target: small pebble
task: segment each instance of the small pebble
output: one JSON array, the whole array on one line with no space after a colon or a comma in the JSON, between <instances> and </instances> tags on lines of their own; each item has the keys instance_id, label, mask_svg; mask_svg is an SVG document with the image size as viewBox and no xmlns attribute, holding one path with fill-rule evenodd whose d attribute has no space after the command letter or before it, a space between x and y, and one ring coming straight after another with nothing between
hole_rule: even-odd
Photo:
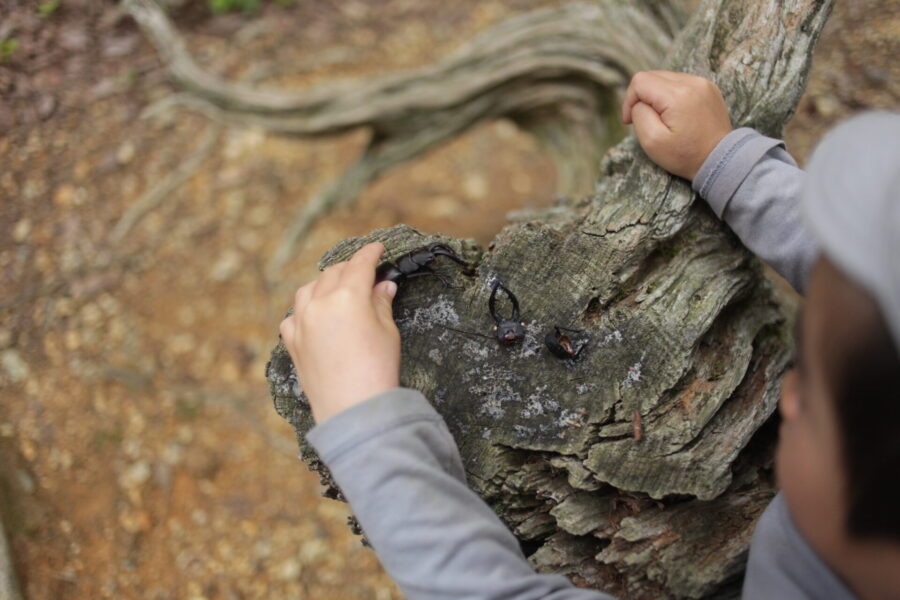
<instances>
[{"instance_id":1,"label":"small pebble","mask_svg":"<svg viewBox=\"0 0 900 600\"><path fill-rule=\"evenodd\" d=\"M298 579L302 571L302 567L299 561L295 558L288 558L275 567L275 575L279 580L286 581L290 581Z\"/></svg>"},{"instance_id":2,"label":"small pebble","mask_svg":"<svg viewBox=\"0 0 900 600\"><path fill-rule=\"evenodd\" d=\"M132 160L136 153L136 150L134 144L130 142L126 142L120 146L116 152L116 159L118 163L123 165L128 164Z\"/></svg>"},{"instance_id":3,"label":"small pebble","mask_svg":"<svg viewBox=\"0 0 900 600\"><path fill-rule=\"evenodd\" d=\"M151 477L151 470L149 464L145 461L140 461L130 466L120 477L119 481L122 486L127 489L134 489L139 487L145 483Z\"/></svg>"},{"instance_id":4,"label":"small pebble","mask_svg":"<svg viewBox=\"0 0 900 600\"><path fill-rule=\"evenodd\" d=\"M29 373L29 369L27 364L16 349L9 348L0 353L0 364L8 378L15 383L20 382L27 378Z\"/></svg>"},{"instance_id":5,"label":"small pebble","mask_svg":"<svg viewBox=\"0 0 900 600\"><path fill-rule=\"evenodd\" d=\"M16 223L13 230L13 238L15 242L20 243L24 242L28 237L32 230L32 222L27 218L23 218Z\"/></svg>"}]
</instances>

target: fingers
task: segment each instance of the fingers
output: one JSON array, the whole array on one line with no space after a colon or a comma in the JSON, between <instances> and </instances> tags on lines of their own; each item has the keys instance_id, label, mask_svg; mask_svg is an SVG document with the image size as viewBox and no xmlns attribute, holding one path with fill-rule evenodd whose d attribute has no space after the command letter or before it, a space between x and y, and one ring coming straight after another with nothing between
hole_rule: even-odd
<instances>
[{"instance_id":1,"label":"fingers","mask_svg":"<svg viewBox=\"0 0 900 600\"><path fill-rule=\"evenodd\" d=\"M295 330L295 325L293 321L293 316L291 315L282 320L279 327L279 331L282 339L286 345L294 338Z\"/></svg>"},{"instance_id":2,"label":"fingers","mask_svg":"<svg viewBox=\"0 0 900 600\"><path fill-rule=\"evenodd\" d=\"M294 348L296 345L296 341L297 324L295 319L301 314L311 298L317 283L317 279L297 289L294 296L294 309L292 314L288 316L280 323L279 329L283 342L294 360Z\"/></svg>"},{"instance_id":3,"label":"fingers","mask_svg":"<svg viewBox=\"0 0 900 600\"><path fill-rule=\"evenodd\" d=\"M317 298L326 296L340 285L342 271L347 267L347 262L342 262L330 266L325 269L316 281L314 292L310 297Z\"/></svg>"},{"instance_id":4,"label":"fingers","mask_svg":"<svg viewBox=\"0 0 900 600\"><path fill-rule=\"evenodd\" d=\"M643 102L637 102L632 109L632 118L636 135L642 146L646 149L652 149L657 141L663 136L669 133L669 129L655 110Z\"/></svg>"},{"instance_id":5,"label":"fingers","mask_svg":"<svg viewBox=\"0 0 900 600\"><path fill-rule=\"evenodd\" d=\"M313 295L319 280L315 280L298 289L294 297L294 315L295 315L302 311Z\"/></svg>"},{"instance_id":6,"label":"fingers","mask_svg":"<svg viewBox=\"0 0 900 600\"><path fill-rule=\"evenodd\" d=\"M296 352L299 342L297 336L298 326L297 319L303 312L312 297L317 281L313 281L298 289L294 297L294 308L293 313L284 319L280 324L279 329L283 342L287 349L295 365L298 365Z\"/></svg>"},{"instance_id":7,"label":"fingers","mask_svg":"<svg viewBox=\"0 0 900 600\"><path fill-rule=\"evenodd\" d=\"M677 82L682 81L686 78L694 76L683 73L676 72L664 70L650 70L645 72L651 74L663 79L673 82Z\"/></svg>"},{"instance_id":8,"label":"fingers","mask_svg":"<svg viewBox=\"0 0 900 600\"><path fill-rule=\"evenodd\" d=\"M670 89L675 80L669 75L662 75L658 72L652 71L638 72L633 76L626 93L622 108L622 119L625 124L631 124L633 120L633 106L639 102L649 105L658 113L664 112L668 107L672 95Z\"/></svg>"},{"instance_id":9,"label":"fingers","mask_svg":"<svg viewBox=\"0 0 900 600\"><path fill-rule=\"evenodd\" d=\"M295 350L297 340L296 337L296 324L294 320L294 315L290 315L280 322L279 330L282 341L288 352L295 367L298 365Z\"/></svg>"},{"instance_id":10,"label":"fingers","mask_svg":"<svg viewBox=\"0 0 900 600\"><path fill-rule=\"evenodd\" d=\"M372 300L376 315L383 326L388 327L396 327L392 314L392 302L397 290L397 283L390 281L385 281L378 284L372 291Z\"/></svg>"},{"instance_id":11,"label":"fingers","mask_svg":"<svg viewBox=\"0 0 900 600\"><path fill-rule=\"evenodd\" d=\"M369 294L373 287L376 267L384 251L384 246L377 241L364 246L355 253L351 259L328 267L323 272L315 282L314 290L307 294L307 298L323 298L340 287L346 287L351 289L355 292Z\"/></svg>"},{"instance_id":12,"label":"fingers","mask_svg":"<svg viewBox=\"0 0 900 600\"><path fill-rule=\"evenodd\" d=\"M379 242L374 242L361 247L346 264L347 266L341 274L341 286L345 286L359 293L370 293L374 285L376 268L384 251L384 246Z\"/></svg>"}]
</instances>

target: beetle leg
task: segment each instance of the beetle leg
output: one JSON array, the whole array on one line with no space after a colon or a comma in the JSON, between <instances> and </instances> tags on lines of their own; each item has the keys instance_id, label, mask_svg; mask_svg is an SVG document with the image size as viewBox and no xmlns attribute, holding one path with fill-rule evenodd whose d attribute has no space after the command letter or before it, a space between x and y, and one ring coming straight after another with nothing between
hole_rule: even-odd
<instances>
[{"instance_id":1,"label":"beetle leg","mask_svg":"<svg viewBox=\"0 0 900 600\"><path fill-rule=\"evenodd\" d=\"M444 276L436 272L432 271L430 272L441 281L446 287L459 289L463 286L457 286L450 283L448 279Z\"/></svg>"},{"instance_id":2,"label":"beetle leg","mask_svg":"<svg viewBox=\"0 0 900 600\"><path fill-rule=\"evenodd\" d=\"M426 267L422 267L419 271L406 275L407 278L411 278L430 275L436 275L435 273Z\"/></svg>"},{"instance_id":3,"label":"beetle leg","mask_svg":"<svg viewBox=\"0 0 900 600\"><path fill-rule=\"evenodd\" d=\"M418 271L411 274L407 275L407 278L419 277L420 276L432 275L439 279L445 286L453 288L457 288L462 287L453 285L442 275L434 271L426 265L422 265Z\"/></svg>"},{"instance_id":4,"label":"beetle leg","mask_svg":"<svg viewBox=\"0 0 900 600\"><path fill-rule=\"evenodd\" d=\"M464 266L469 267L469 264L461 258L451 249L447 245L439 244L430 248L430 251L436 256L444 256Z\"/></svg>"},{"instance_id":5,"label":"beetle leg","mask_svg":"<svg viewBox=\"0 0 900 600\"><path fill-rule=\"evenodd\" d=\"M501 320L507 320L516 322L520 321L520 313L518 301L514 294L498 280L495 280L489 301L489 309L492 317L498 322ZM496 315L496 294L498 289L502 289L509 299L512 305L512 313L509 319L502 319Z\"/></svg>"},{"instance_id":6,"label":"beetle leg","mask_svg":"<svg viewBox=\"0 0 900 600\"><path fill-rule=\"evenodd\" d=\"M488 336L481 334L467 331L443 325L438 325L445 329L465 335L482 337L488 339L494 339L493 336Z\"/></svg>"},{"instance_id":7,"label":"beetle leg","mask_svg":"<svg viewBox=\"0 0 900 600\"><path fill-rule=\"evenodd\" d=\"M583 329L574 329L557 326L555 326L555 329L575 333L583 333L586 331Z\"/></svg>"}]
</instances>

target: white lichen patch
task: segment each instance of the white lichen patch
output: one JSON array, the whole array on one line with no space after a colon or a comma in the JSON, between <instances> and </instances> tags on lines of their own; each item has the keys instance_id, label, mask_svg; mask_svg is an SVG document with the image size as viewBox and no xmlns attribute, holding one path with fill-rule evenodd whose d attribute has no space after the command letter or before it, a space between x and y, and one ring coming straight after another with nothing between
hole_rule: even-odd
<instances>
[{"instance_id":1,"label":"white lichen patch","mask_svg":"<svg viewBox=\"0 0 900 600\"><path fill-rule=\"evenodd\" d=\"M594 383L580 383L575 386L576 392L580 395L586 394L591 392L596 391L597 387Z\"/></svg>"},{"instance_id":2,"label":"white lichen patch","mask_svg":"<svg viewBox=\"0 0 900 600\"><path fill-rule=\"evenodd\" d=\"M563 409L560 414L557 423L558 427L561 429L569 427L580 427L584 425L588 412L582 409L578 409L571 411L567 409Z\"/></svg>"},{"instance_id":3,"label":"white lichen patch","mask_svg":"<svg viewBox=\"0 0 900 600\"><path fill-rule=\"evenodd\" d=\"M434 397L434 403L437 405L443 405L446 401L447 393L447 389L440 389L435 392Z\"/></svg>"},{"instance_id":4,"label":"white lichen patch","mask_svg":"<svg viewBox=\"0 0 900 600\"><path fill-rule=\"evenodd\" d=\"M458 326L460 319L451 300L445 296L440 295L435 302L428 306L414 308L396 320L397 328L404 334L422 333L429 330L436 326Z\"/></svg>"},{"instance_id":5,"label":"white lichen patch","mask_svg":"<svg viewBox=\"0 0 900 600\"><path fill-rule=\"evenodd\" d=\"M428 352L428 356L434 363L438 365L442 365L443 359L441 352L437 348L433 348Z\"/></svg>"},{"instance_id":6,"label":"white lichen patch","mask_svg":"<svg viewBox=\"0 0 900 600\"><path fill-rule=\"evenodd\" d=\"M470 339L463 344L463 349L466 355L470 357L477 357L481 359L487 359L490 353L488 343L492 343L492 340L484 340L484 343L480 343Z\"/></svg>"},{"instance_id":7,"label":"white lichen patch","mask_svg":"<svg viewBox=\"0 0 900 600\"><path fill-rule=\"evenodd\" d=\"M605 335L597 344L597 347L604 347L608 345L613 342L617 342L618 343L622 342L624 338L620 330L617 329Z\"/></svg>"},{"instance_id":8,"label":"white lichen patch","mask_svg":"<svg viewBox=\"0 0 900 600\"><path fill-rule=\"evenodd\" d=\"M481 414L486 414L495 419L500 419L506 414L506 410L503 408L501 399L497 397L490 397L485 399L480 409Z\"/></svg>"},{"instance_id":9,"label":"white lichen patch","mask_svg":"<svg viewBox=\"0 0 900 600\"><path fill-rule=\"evenodd\" d=\"M298 379L294 363L290 361L287 373L272 369L270 376L275 389L276 394L280 396L292 396L299 399L302 393L302 388Z\"/></svg>"},{"instance_id":10,"label":"white lichen patch","mask_svg":"<svg viewBox=\"0 0 900 600\"><path fill-rule=\"evenodd\" d=\"M643 363L647 352L643 352L639 360L631 366L629 368L625 378L622 382L622 386L625 387L632 385L640 381L642 375Z\"/></svg>"},{"instance_id":11,"label":"white lichen patch","mask_svg":"<svg viewBox=\"0 0 900 600\"><path fill-rule=\"evenodd\" d=\"M531 418L535 416L553 413L559 410L560 405L558 401L545 395L546 391L550 385L544 384L536 388L533 393L526 398L524 407L520 413L523 418Z\"/></svg>"},{"instance_id":12,"label":"white lichen patch","mask_svg":"<svg viewBox=\"0 0 900 600\"><path fill-rule=\"evenodd\" d=\"M522 400L521 395L511 386L511 380L517 377L505 369L485 365L468 369L463 375L463 379L468 385L468 392L474 396L483 399L480 413L487 414L494 418L500 418L506 414L506 407L507 403L521 404Z\"/></svg>"},{"instance_id":13,"label":"white lichen patch","mask_svg":"<svg viewBox=\"0 0 900 600\"><path fill-rule=\"evenodd\" d=\"M535 429L521 425L515 425L513 429L515 436L518 440L534 437L535 433Z\"/></svg>"},{"instance_id":14,"label":"white lichen patch","mask_svg":"<svg viewBox=\"0 0 900 600\"><path fill-rule=\"evenodd\" d=\"M541 415L545 414L545 407L535 395L532 395L526 400L526 404L520 413L523 418L530 418L537 415Z\"/></svg>"},{"instance_id":15,"label":"white lichen patch","mask_svg":"<svg viewBox=\"0 0 900 600\"><path fill-rule=\"evenodd\" d=\"M541 326L534 320L525 325L525 337L520 346L520 350L517 357L520 358L530 358L538 355L543 347L543 337L541 334Z\"/></svg>"},{"instance_id":16,"label":"white lichen patch","mask_svg":"<svg viewBox=\"0 0 900 600\"><path fill-rule=\"evenodd\" d=\"M500 281L496 274L492 273L485 278L482 289L485 293L490 294L492 290L494 283Z\"/></svg>"}]
</instances>

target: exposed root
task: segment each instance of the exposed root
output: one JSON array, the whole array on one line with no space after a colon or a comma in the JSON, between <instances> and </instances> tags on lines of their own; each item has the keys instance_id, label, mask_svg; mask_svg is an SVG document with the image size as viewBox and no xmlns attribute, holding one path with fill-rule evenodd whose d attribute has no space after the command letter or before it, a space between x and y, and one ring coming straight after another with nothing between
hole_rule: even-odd
<instances>
[{"instance_id":1,"label":"exposed root","mask_svg":"<svg viewBox=\"0 0 900 600\"><path fill-rule=\"evenodd\" d=\"M171 103L186 105L225 123L250 126L293 136L318 136L338 134L361 126L372 129L372 142L361 157L332 184L314 194L290 224L267 269L269 281L277 278L280 270L316 221L334 208L351 204L362 190L385 171L450 140L484 120L508 117L536 137L558 167L561 195L588 194L598 174L599 157L622 133L609 117L617 95L632 73L659 65L685 16L677 0L662 3L648 0L628 3L610 0L543 9L516 17L489 29L439 63L421 68L369 80L341 82L298 92L263 90L244 84L224 81L198 65L164 11L152 0L123 0L123 5L155 45L175 82L187 92L171 98Z\"/></svg>"}]
</instances>

